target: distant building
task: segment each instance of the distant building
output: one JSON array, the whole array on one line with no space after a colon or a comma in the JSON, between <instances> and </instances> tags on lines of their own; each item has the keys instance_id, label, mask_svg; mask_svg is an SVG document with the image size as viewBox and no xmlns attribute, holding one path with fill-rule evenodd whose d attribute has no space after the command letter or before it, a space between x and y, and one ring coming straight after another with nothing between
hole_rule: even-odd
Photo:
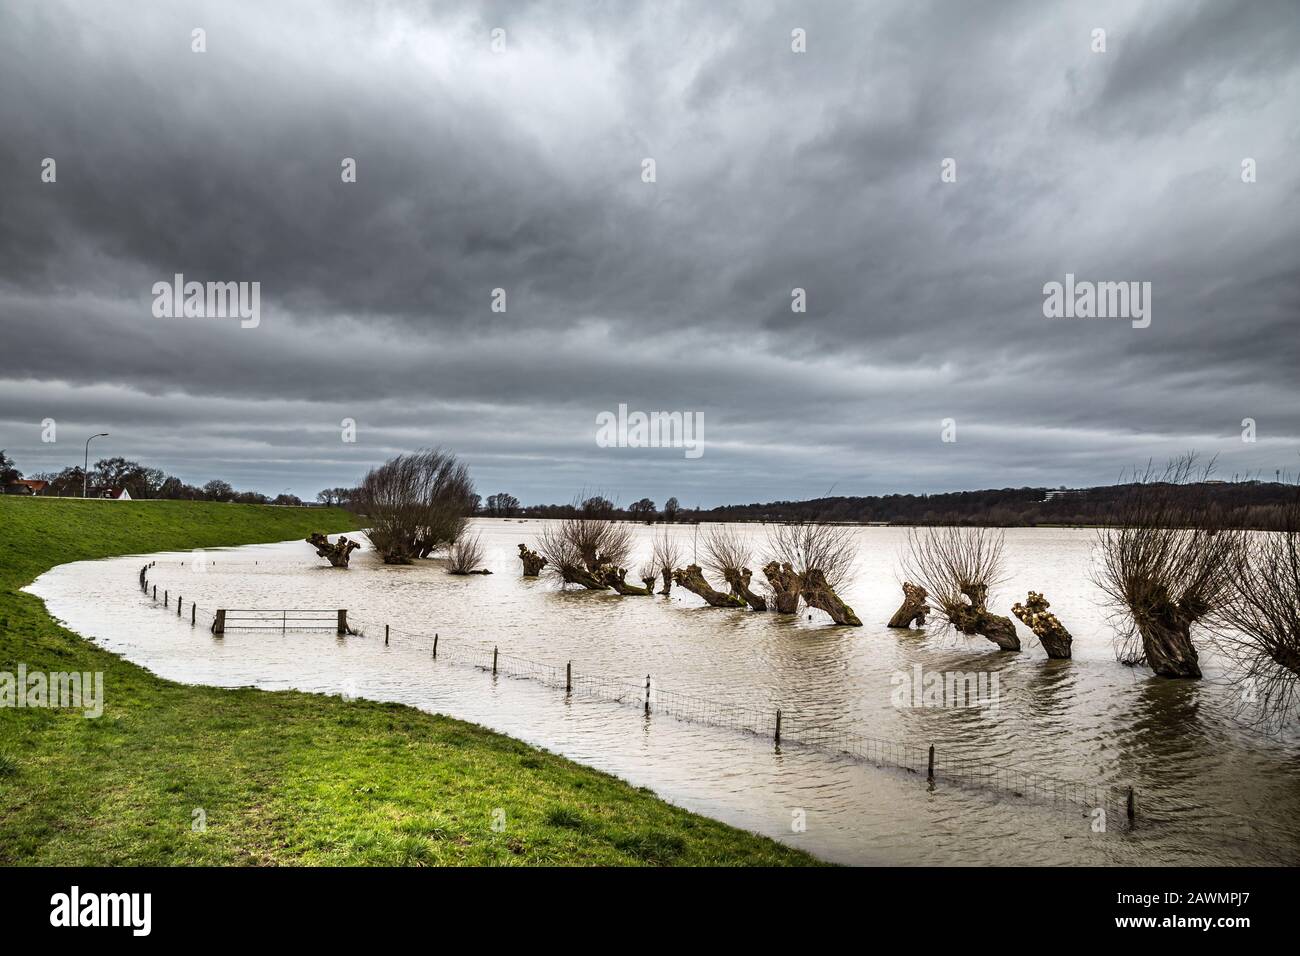
<instances>
[{"instance_id":1,"label":"distant building","mask_svg":"<svg viewBox=\"0 0 1300 956\"><path fill-rule=\"evenodd\" d=\"M97 498L112 500L133 500L125 488L105 488L94 490L93 496Z\"/></svg>"},{"instance_id":2,"label":"distant building","mask_svg":"<svg viewBox=\"0 0 1300 956\"><path fill-rule=\"evenodd\" d=\"M28 479L19 479L4 486L3 490L5 494L30 495L36 495L44 493L48 486L48 482L42 480Z\"/></svg>"},{"instance_id":3,"label":"distant building","mask_svg":"<svg viewBox=\"0 0 1300 956\"><path fill-rule=\"evenodd\" d=\"M1045 492L1044 501L1051 501L1056 499L1080 494L1081 489L1065 489L1048 490Z\"/></svg>"}]
</instances>

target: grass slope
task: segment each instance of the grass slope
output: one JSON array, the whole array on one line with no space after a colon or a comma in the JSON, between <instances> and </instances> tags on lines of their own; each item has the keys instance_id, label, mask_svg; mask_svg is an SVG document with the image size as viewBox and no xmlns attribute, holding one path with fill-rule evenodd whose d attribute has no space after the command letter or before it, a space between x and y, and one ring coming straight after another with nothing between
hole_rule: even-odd
<instances>
[{"instance_id":1,"label":"grass slope","mask_svg":"<svg viewBox=\"0 0 1300 956\"><path fill-rule=\"evenodd\" d=\"M0 864L91 865L226 864L808 864L817 862L799 851L671 806L643 789L468 723L400 706L291 692L210 689L165 681L55 624L39 600L18 590L50 567L71 561L131 553L283 540L353 526L345 511L189 502L116 502L0 497L0 671L104 671L105 715L91 720L74 711L0 708ZM191 828L198 809L206 813L206 831ZM505 829L493 830L493 813L503 809Z\"/></svg>"}]
</instances>

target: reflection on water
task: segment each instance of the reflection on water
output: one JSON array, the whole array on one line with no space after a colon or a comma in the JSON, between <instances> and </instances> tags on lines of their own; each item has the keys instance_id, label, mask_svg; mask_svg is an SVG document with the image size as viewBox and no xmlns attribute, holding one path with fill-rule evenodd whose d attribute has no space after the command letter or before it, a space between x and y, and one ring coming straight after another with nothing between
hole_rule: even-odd
<instances>
[{"instance_id":1,"label":"reflection on water","mask_svg":"<svg viewBox=\"0 0 1300 956\"><path fill-rule=\"evenodd\" d=\"M196 574L190 554L160 555L150 581L205 608L346 608L367 636L337 639L330 633L235 632L220 640L151 605L136 588L137 557L69 565L44 575L32 588L68 626L167 678L226 686L286 687L391 700L481 723L644 785L676 803L846 863L1047 864L1297 862L1300 850L1300 820L1300 740L1261 737L1233 721L1221 663L1204 654L1205 682L1168 682L1114 662L1107 625L1088 577L1092 533L1060 529L1018 529L1007 532L1008 588L994 600L1003 612L1029 589L1042 591L1075 638L1073 661L1050 661L1024 627L1022 654L1000 654L990 642L935 631L894 632L882 626L902 600L895 569L906 532L882 528L858 529L859 568L843 594L867 626L837 629L820 611L794 618L710 608L679 587L670 599L558 590L549 580L521 579L517 543L535 544L540 521L478 520L491 576L452 577L436 561L405 568L383 566L369 550L354 554L350 571L330 569L300 542L207 552L207 569ZM431 660L433 632L444 647L479 646L561 667L571 659L576 674L640 683L649 672L656 686L747 707L782 707L806 721L868 736L1105 786L1137 788L1140 826L1095 834L1086 808L1060 809L1002 792L926 783L921 776L795 747L779 752L755 737L563 694L541 685ZM895 707L892 698L895 673L981 672L998 677L997 708ZM639 527L637 544L646 556L654 529ZM673 527L690 555L694 528ZM761 551L762 528L744 526ZM383 646L384 623L392 626L393 640Z\"/></svg>"}]
</instances>

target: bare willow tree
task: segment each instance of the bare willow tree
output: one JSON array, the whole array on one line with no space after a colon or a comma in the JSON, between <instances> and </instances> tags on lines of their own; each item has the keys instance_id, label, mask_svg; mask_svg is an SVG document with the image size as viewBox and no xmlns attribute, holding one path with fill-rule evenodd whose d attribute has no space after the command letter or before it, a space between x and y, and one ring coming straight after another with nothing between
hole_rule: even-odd
<instances>
[{"instance_id":1,"label":"bare willow tree","mask_svg":"<svg viewBox=\"0 0 1300 956\"><path fill-rule=\"evenodd\" d=\"M652 546L652 561L654 568L662 580L662 588L659 594L670 595L673 573L681 563L683 559L683 553L679 542L665 528L654 540Z\"/></svg>"},{"instance_id":2,"label":"bare willow tree","mask_svg":"<svg viewBox=\"0 0 1300 956\"><path fill-rule=\"evenodd\" d=\"M797 613L799 601L828 613L837 624L861 626L861 622L851 608L837 594L848 579L856 560L856 546L852 527L794 519L768 527L768 549L772 559L763 567L777 612L788 614Z\"/></svg>"},{"instance_id":3,"label":"bare willow tree","mask_svg":"<svg viewBox=\"0 0 1300 956\"><path fill-rule=\"evenodd\" d=\"M356 502L359 509L369 520L368 537L386 564L410 564L415 557L427 557L438 547L451 545L462 535L474 492L467 468L449 452L433 449L398 456L369 472L358 489Z\"/></svg>"},{"instance_id":4,"label":"bare willow tree","mask_svg":"<svg viewBox=\"0 0 1300 956\"><path fill-rule=\"evenodd\" d=\"M600 515L604 512L584 512L544 526L538 540L538 553L546 559L545 570L559 577L564 584L577 583L590 590L604 590L615 585L607 584L606 569L624 569L632 550L634 534L633 527Z\"/></svg>"},{"instance_id":5,"label":"bare willow tree","mask_svg":"<svg viewBox=\"0 0 1300 956\"><path fill-rule=\"evenodd\" d=\"M740 598L755 611L767 611L766 599L750 590L752 572L749 566L752 556L752 551L743 534L733 525L719 524L710 526L705 535L704 548L705 566L713 573L723 578L729 586L730 592Z\"/></svg>"},{"instance_id":6,"label":"bare willow tree","mask_svg":"<svg viewBox=\"0 0 1300 956\"><path fill-rule=\"evenodd\" d=\"M1201 470L1193 453L1174 460L1160 473L1149 465L1123 493L1109 522L1098 533L1099 560L1093 578L1110 603L1117 628L1116 650L1118 659L1127 664L1146 664L1159 676L1171 678L1201 678L1199 659L1191 638L1191 628L1225 609L1232 594L1233 567L1240 554L1241 532L1226 527L1222 514L1206 494L1195 494L1212 473L1213 461Z\"/></svg>"},{"instance_id":7,"label":"bare willow tree","mask_svg":"<svg viewBox=\"0 0 1300 956\"><path fill-rule=\"evenodd\" d=\"M1283 531L1242 534L1238 540L1239 554L1230 566L1231 596L1225 608L1216 615L1215 647L1235 664L1232 677L1237 684L1244 711L1254 712L1254 722L1267 725L1281 723L1294 716L1300 697L1300 501L1286 508Z\"/></svg>"},{"instance_id":8,"label":"bare willow tree","mask_svg":"<svg viewBox=\"0 0 1300 956\"><path fill-rule=\"evenodd\" d=\"M484 555L484 551L479 534L470 535L462 534L450 546L448 554L448 572L455 575L486 574L486 570L480 568Z\"/></svg>"},{"instance_id":9,"label":"bare willow tree","mask_svg":"<svg viewBox=\"0 0 1300 956\"><path fill-rule=\"evenodd\" d=\"M904 559L905 576L926 591L942 622L964 634L984 636L1003 650L1019 651L1020 643L1013 622L1007 617L993 614L987 607L989 592L1000 583L1002 574L1004 538L1002 531L990 528L945 526L910 529L908 535L908 552Z\"/></svg>"}]
</instances>

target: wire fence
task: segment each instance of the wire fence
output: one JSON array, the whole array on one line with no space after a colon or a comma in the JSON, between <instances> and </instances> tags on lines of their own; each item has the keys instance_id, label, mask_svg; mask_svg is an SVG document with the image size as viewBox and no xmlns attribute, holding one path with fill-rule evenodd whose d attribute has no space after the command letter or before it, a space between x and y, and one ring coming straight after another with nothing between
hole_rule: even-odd
<instances>
[{"instance_id":1,"label":"wire fence","mask_svg":"<svg viewBox=\"0 0 1300 956\"><path fill-rule=\"evenodd\" d=\"M1107 821L1171 822L1181 817L1178 808L1147 804L1132 786L1075 780L1019 765L963 755L941 741L919 744L882 739L861 734L830 721L805 716L798 709L772 702L729 702L676 691L658 685L650 676L635 678L590 674L568 662L561 666L503 652L498 647L446 639L443 635L401 631L384 624L350 620L347 633L377 639L381 633L385 646L396 640L418 647L436 662L469 667L498 676L530 681L572 696L635 708L644 715L657 715L768 739L777 749L802 748L912 774L930 781L981 789L1083 813L1104 810ZM222 609L208 609L161 592L147 580L155 561L139 569L140 588L157 604L212 629ZM1250 838L1283 834L1295 845L1300 845L1300 832L1226 811L1214 811ZM296 629L273 618L279 611L263 612L269 630ZM332 629L336 622L332 616L314 627Z\"/></svg>"}]
</instances>

